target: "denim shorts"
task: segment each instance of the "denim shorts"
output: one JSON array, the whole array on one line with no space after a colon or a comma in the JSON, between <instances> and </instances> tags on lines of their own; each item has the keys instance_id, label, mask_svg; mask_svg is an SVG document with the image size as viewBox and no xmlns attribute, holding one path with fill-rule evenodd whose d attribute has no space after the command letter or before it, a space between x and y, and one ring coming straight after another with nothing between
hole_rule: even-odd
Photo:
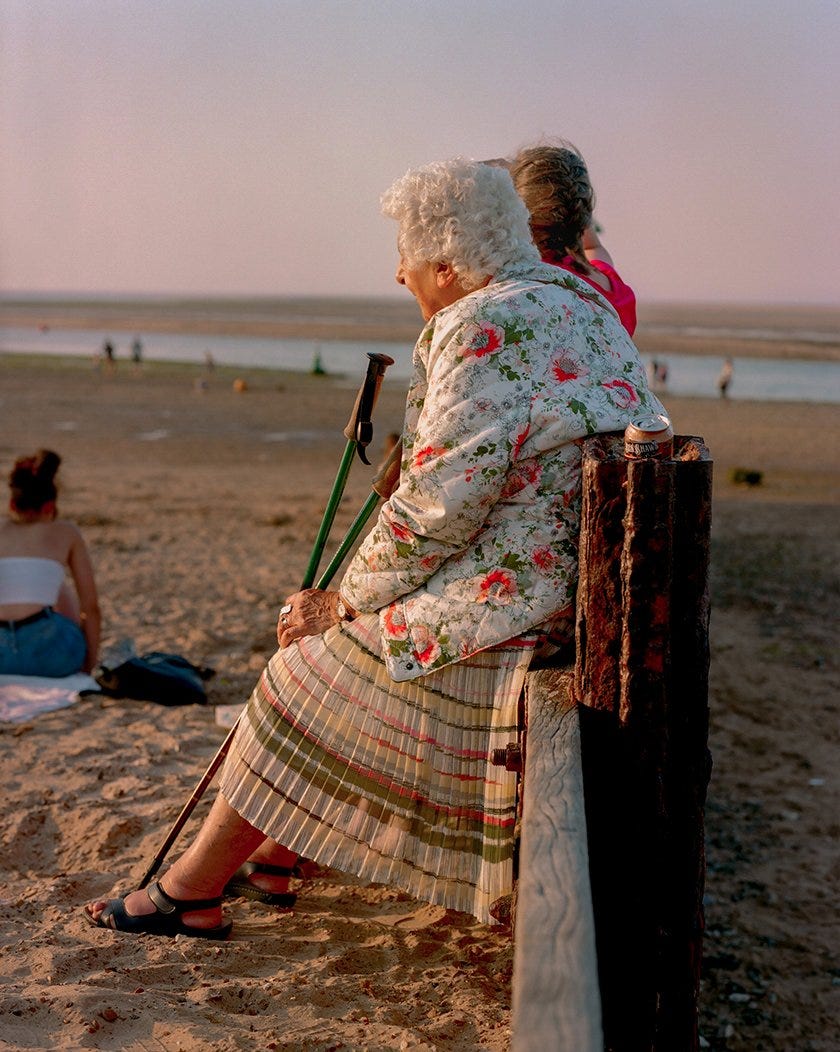
<instances>
[{"instance_id":1,"label":"denim shorts","mask_svg":"<svg viewBox=\"0 0 840 1052\"><path fill-rule=\"evenodd\" d=\"M79 672L82 668L86 654L86 642L80 627L64 616L48 607L30 619L14 622L0 620L0 674L16 674L59 678Z\"/></svg>"}]
</instances>

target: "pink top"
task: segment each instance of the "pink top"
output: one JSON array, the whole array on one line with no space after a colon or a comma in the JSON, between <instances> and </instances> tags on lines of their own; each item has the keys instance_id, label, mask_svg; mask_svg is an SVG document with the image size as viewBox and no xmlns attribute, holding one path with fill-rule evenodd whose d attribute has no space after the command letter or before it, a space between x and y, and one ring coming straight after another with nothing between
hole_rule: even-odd
<instances>
[{"instance_id":1,"label":"pink top","mask_svg":"<svg viewBox=\"0 0 840 1052\"><path fill-rule=\"evenodd\" d=\"M614 268L606 262L601 260L590 260L589 265L603 274L608 278L611 286L609 291L603 289L576 268L571 256L565 256L559 265L564 269L568 270L589 283L594 288L615 308L621 321L628 333L632 336L635 330L637 322L636 315L636 298L632 289L624 283Z\"/></svg>"}]
</instances>

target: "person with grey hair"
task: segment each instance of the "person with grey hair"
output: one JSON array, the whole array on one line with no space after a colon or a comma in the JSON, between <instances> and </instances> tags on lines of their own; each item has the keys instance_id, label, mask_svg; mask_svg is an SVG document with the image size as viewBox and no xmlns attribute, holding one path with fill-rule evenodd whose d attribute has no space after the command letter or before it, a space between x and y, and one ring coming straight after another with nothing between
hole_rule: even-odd
<instances>
[{"instance_id":1,"label":"person with grey hair","mask_svg":"<svg viewBox=\"0 0 840 1052\"><path fill-rule=\"evenodd\" d=\"M517 774L490 766L489 755L516 731L518 700L533 653L548 635L571 628L580 499L581 437L624 427L636 413L661 412L636 350L611 308L581 278L541 262L529 233L528 214L506 170L460 158L409 171L382 196L383 212L398 222L397 281L415 295L425 322L414 351L413 376L407 398L400 479L335 591L305 590L289 597L278 622L279 649L268 663L243 715L221 774L219 794L192 844L150 889L85 907L90 923L123 931L225 938L231 926L222 922L222 895L245 877L279 881L298 855L490 922L492 903L512 890Z\"/></svg>"}]
</instances>

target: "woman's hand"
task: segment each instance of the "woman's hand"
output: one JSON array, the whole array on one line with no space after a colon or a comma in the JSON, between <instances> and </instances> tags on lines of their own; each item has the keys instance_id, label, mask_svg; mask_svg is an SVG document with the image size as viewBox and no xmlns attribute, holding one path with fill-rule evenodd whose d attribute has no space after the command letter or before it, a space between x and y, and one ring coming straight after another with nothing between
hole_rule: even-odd
<instances>
[{"instance_id":1,"label":"woman's hand","mask_svg":"<svg viewBox=\"0 0 840 1052\"><path fill-rule=\"evenodd\" d=\"M278 619L277 637L280 647L285 647L298 638L322 633L342 619L339 613L340 593L336 591L328 591L316 589L306 589L288 597ZM353 612L345 603L346 617L353 616Z\"/></svg>"}]
</instances>

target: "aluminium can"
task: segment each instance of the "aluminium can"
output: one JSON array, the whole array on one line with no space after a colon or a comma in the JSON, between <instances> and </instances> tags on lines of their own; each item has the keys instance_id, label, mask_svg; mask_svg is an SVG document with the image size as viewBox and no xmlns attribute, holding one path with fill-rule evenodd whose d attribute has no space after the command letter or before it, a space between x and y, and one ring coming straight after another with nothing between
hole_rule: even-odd
<instances>
[{"instance_id":1,"label":"aluminium can","mask_svg":"<svg viewBox=\"0 0 840 1052\"><path fill-rule=\"evenodd\" d=\"M674 433L670 420L664 414L653 414L633 421L626 427L624 435L624 454L626 459L659 459L663 460L672 458Z\"/></svg>"}]
</instances>

